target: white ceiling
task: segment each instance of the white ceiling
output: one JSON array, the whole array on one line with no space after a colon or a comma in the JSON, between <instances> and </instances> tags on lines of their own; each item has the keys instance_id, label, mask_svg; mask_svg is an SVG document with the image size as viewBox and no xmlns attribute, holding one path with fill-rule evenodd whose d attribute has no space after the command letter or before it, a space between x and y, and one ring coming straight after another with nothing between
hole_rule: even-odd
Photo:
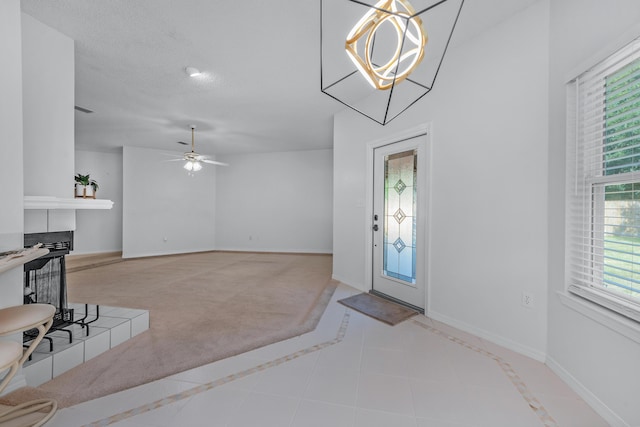
<instances>
[{"instance_id":1,"label":"white ceiling","mask_svg":"<svg viewBox=\"0 0 640 427\"><path fill-rule=\"evenodd\" d=\"M320 92L319 18L320 0L179 0L21 0L22 11L75 40L76 105L93 110L92 114L76 112L76 147L80 149L109 150L126 145L177 151L185 151L176 141L190 142L190 124L196 124L196 149L205 154L216 154L332 148L332 115L344 107ZM466 0L452 42L453 46L462 43L530 5L538 0ZM197 67L206 75L190 79L183 70L187 66Z\"/></svg>"}]
</instances>

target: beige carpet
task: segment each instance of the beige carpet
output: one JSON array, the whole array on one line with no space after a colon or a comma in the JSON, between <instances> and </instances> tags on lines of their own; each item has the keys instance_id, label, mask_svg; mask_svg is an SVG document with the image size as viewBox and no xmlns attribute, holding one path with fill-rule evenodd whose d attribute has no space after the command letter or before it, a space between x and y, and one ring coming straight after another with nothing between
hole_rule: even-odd
<instances>
[{"instance_id":1,"label":"beige carpet","mask_svg":"<svg viewBox=\"0 0 640 427\"><path fill-rule=\"evenodd\" d=\"M367 293L360 293L337 301L338 302L353 309L373 318L393 326L419 313L418 312L380 297Z\"/></svg>"},{"instance_id":2,"label":"beige carpet","mask_svg":"<svg viewBox=\"0 0 640 427\"><path fill-rule=\"evenodd\" d=\"M332 258L328 255L269 254L211 252L203 253L131 260L68 274L69 302L76 302L145 309L150 311L150 329L132 339L36 388L23 388L3 398L2 402L13 404L40 397L56 398L62 408L106 395L304 333L314 329L338 282L331 280Z\"/></svg>"}]
</instances>

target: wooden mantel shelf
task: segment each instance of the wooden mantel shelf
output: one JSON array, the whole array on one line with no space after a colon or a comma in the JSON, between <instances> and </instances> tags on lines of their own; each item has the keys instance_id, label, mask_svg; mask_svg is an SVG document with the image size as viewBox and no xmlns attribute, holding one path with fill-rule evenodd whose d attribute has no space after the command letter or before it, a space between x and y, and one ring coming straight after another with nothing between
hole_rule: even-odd
<instances>
[{"instance_id":1,"label":"wooden mantel shelf","mask_svg":"<svg viewBox=\"0 0 640 427\"><path fill-rule=\"evenodd\" d=\"M20 266L49 253L49 249L36 246L30 248L20 249L13 251L4 255L0 255L0 273L2 273L16 267Z\"/></svg>"},{"instance_id":2,"label":"wooden mantel shelf","mask_svg":"<svg viewBox=\"0 0 640 427\"><path fill-rule=\"evenodd\" d=\"M113 206L113 201L104 199L85 199L81 198L69 199L46 196L24 196L24 209L68 209L72 210L89 209L111 209Z\"/></svg>"}]
</instances>

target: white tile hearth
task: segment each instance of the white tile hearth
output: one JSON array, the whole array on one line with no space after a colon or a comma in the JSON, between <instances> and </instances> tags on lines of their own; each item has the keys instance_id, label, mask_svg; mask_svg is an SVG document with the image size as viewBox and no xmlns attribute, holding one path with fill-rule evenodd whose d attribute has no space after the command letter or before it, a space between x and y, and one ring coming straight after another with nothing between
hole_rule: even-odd
<instances>
[{"instance_id":1,"label":"white tile hearth","mask_svg":"<svg viewBox=\"0 0 640 427\"><path fill-rule=\"evenodd\" d=\"M28 385L35 386L39 385L51 379L53 375L53 357L44 357L40 359L38 354L34 354L32 360L28 362L28 365L24 367L23 371Z\"/></svg>"},{"instance_id":2,"label":"white tile hearth","mask_svg":"<svg viewBox=\"0 0 640 427\"><path fill-rule=\"evenodd\" d=\"M28 386L36 387L125 341L149 328L149 311L117 307L76 304L69 304L69 308L74 308L74 320L84 319L86 310L88 315L85 321L90 322L87 328L75 323L63 329L67 331L55 331L48 333L47 338L39 344L32 356L32 360L26 362L23 369ZM68 330L72 335L72 343L69 336ZM52 340L53 350L50 343L48 338Z\"/></svg>"},{"instance_id":3,"label":"white tile hearth","mask_svg":"<svg viewBox=\"0 0 640 427\"><path fill-rule=\"evenodd\" d=\"M85 341L85 354L84 359L85 361L89 360L110 349L111 347L111 334L109 329L97 328L90 328L90 336Z\"/></svg>"},{"instance_id":4,"label":"white tile hearth","mask_svg":"<svg viewBox=\"0 0 640 427\"><path fill-rule=\"evenodd\" d=\"M78 365L82 364L84 361L84 342L79 340L75 340L75 345L66 346L58 351L56 351L56 346L54 343L54 352L52 353L53 361L53 366L52 377L58 376Z\"/></svg>"}]
</instances>

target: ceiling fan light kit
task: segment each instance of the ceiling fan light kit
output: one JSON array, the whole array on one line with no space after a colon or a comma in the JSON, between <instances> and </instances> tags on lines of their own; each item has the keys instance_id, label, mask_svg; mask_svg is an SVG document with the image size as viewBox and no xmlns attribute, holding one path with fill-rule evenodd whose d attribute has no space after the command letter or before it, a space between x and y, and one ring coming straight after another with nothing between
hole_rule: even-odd
<instances>
[{"instance_id":1,"label":"ceiling fan light kit","mask_svg":"<svg viewBox=\"0 0 640 427\"><path fill-rule=\"evenodd\" d=\"M202 165L200 164L201 156L195 152L195 139L194 135L196 126L194 125L190 125L192 137L191 146L191 152L185 152L184 155L186 161L183 167L190 172L194 172L198 171L202 169Z\"/></svg>"},{"instance_id":2,"label":"ceiling fan light kit","mask_svg":"<svg viewBox=\"0 0 640 427\"><path fill-rule=\"evenodd\" d=\"M228 164L226 163L215 161L210 159L205 156L195 152L195 125L190 125L192 137L191 140L191 152L184 152L182 159L172 159L175 160L181 160L185 161L183 168L190 172L196 172L202 169L202 163L204 163L221 166L228 166Z\"/></svg>"},{"instance_id":3,"label":"ceiling fan light kit","mask_svg":"<svg viewBox=\"0 0 640 427\"><path fill-rule=\"evenodd\" d=\"M187 161L184 165L183 167L188 171L198 171L202 169L202 166L199 161Z\"/></svg>"},{"instance_id":4,"label":"ceiling fan light kit","mask_svg":"<svg viewBox=\"0 0 640 427\"><path fill-rule=\"evenodd\" d=\"M321 91L336 100L382 125L387 124L432 90L465 0L321 0Z\"/></svg>"}]
</instances>

